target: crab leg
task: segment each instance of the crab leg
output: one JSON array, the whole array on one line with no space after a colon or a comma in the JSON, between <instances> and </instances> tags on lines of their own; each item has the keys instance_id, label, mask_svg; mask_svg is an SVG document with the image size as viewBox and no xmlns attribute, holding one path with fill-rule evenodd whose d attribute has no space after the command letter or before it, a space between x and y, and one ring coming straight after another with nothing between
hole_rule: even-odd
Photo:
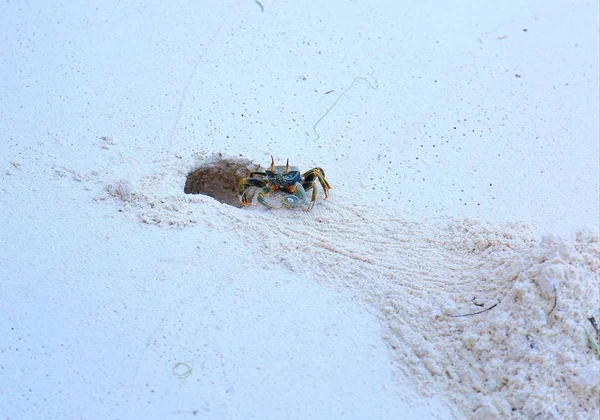
<instances>
[{"instance_id":1,"label":"crab leg","mask_svg":"<svg viewBox=\"0 0 600 420\"><path fill-rule=\"evenodd\" d=\"M263 205L269 208L277 208L269 204L265 198L265 196L271 193L277 189L277 185L268 185L263 188L262 188L258 194L257 201Z\"/></svg>"},{"instance_id":2,"label":"crab leg","mask_svg":"<svg viewBox=\"0 0 600 420\"><path fill-rule=\"evenodd\" d=\"M313 207L316 200L317 194L317 189L315 184L313 180L312 182L309 183L305 182L304 185L305 190L313 189L312 190L311 198L307 211L310 211Z\"/></svg>"},{"instance_id":3,"label":"crab leg","mask_svg":"<svg viewBox=\"0 0 600 420\"><path fill-rule=\"evenodd\" d=\"M243 178L240 182L238 186L238 194L240 195L241 203L246 206L250 206L252 203L247 200L246 192L247 188L252 187L264 188L267 184L267 180L259 178Z\"/></svg>"},{"instance_id":4,"label":"crab leg","mask_svg":"<svg viewBox=\"0 0 600 420\"><path fill-rule=\"evenodd\" d=\"M305 189L310 189L313 185L316 178L322 186L325 196L324 201L329 197L328 191L331 187L325 178L325 174L322 168L313 168L303 174L303 185Z\"/></svg>"},{"instance_id":5,"label":"crab leg","mask_svg":"<svg viewBox=\"0 0 600 420\"><path fill-rule=\"evenodd\" d=\"M302 173L303 177L310 173L314 172L318 172L321 173L322 176L325 177L325 173L323 169L319 167L315 167L307 171L303 174Z\"/></svg>"}]
</instances>

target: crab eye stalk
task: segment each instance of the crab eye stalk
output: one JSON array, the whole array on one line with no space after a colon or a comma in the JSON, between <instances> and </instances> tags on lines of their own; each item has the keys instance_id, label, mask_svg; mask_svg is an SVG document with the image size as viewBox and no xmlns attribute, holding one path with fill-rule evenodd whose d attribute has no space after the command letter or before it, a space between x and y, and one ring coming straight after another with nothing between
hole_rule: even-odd
<instances>
[{"instance_id":1,"label":"crab eye stalk","mask_svg":"<svg viewBox=\"0 0 600 420\"><path fill-rule=\"evenodd\" d=\"M286 162L286 166L285 168L284 175L286 175L289 171L289 157Z\"/></svg>"},{"instance_id":2,"label":"crab eye stalk","mask_svg":"<svg viewBox=\"0 0 600 420\"><path fill-rule=\"evenodd\" d=\"M270 167L270 171L273 171L274 169L274 167L275 165L273 156L271 155L272 160L271 163Z\"/></svg>"}]
</instances>

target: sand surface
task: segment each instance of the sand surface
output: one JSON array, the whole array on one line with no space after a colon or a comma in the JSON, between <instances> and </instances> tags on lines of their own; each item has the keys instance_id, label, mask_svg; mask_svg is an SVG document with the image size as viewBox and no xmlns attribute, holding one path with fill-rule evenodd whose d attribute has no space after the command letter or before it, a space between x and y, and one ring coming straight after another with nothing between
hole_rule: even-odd
<instances>
[{"instance_id":1,"label":"sand surface","mask_svg":"<svg viewBox=\"0 0 600 420\"><path fill-rule=\"evenodd\" d=\"M467 2L419 4L341 2L317 3L231 1L181 6L168 2L89 5L77 8L58 4L7 4L1 12L4 17L0 116L3 126L1 190L0 309L0 416L8 418L302 418L594 418L600 411L600 362L583 331L593 331L588 317L600 319L598 41L597 3L517 2L478 5ZM303 170L323 166L333 190L324 203L321 191L313 211L236 207L231 181L269 163L272 154L279 165L288 159ZM185 193L187 175L199 169L208 171L194 184L218 198Z\"/></svg>"}]
</instances>

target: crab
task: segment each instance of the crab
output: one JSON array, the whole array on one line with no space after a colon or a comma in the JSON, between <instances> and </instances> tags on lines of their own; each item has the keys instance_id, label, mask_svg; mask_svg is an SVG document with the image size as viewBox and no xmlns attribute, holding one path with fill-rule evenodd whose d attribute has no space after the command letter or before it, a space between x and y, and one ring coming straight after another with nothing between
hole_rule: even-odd
<instances>
[{"instance_id":1,"label":"crab","mask_svg":"<svg viewBox=\"0 0 600 420\"><path fill-rule=\"evenodd\" d=\"M251 187L261 188L257 196L257 201L268 208L276 208L266 201L266 196L271 193L278 190L290 193L281 198L282 206L289 207L298 207L307 206L306 210L309 211L313 208L317 195L317 187L315 183L318 180L325 194L324 200L328 198L328 191L331 187L325 178L324 170L318 167L302 173L302 175L298 167L289 165L289 158L284 166L282 165L276 166L272 156L271 164L269 170L252 172L249 177L241 179L239 183L238 192L242 204L249 207L252 203L251 197L249 201L247 194L247 189ZM312 189L312 194L309 201L307 191Z\"/></svg>"}]
</instances>

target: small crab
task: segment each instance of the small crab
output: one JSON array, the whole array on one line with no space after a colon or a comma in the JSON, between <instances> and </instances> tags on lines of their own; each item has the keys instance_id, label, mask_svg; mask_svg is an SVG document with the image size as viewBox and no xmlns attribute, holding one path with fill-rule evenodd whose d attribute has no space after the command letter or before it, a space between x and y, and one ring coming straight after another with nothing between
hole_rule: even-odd
<instances>
[{"instance_id":1,"label":"small crab","mask_svg":"<svg viewBox=\"0 0 600 420\"><path fill-rule=\"evenodd\" d=\"M248 188L253 187L260 188L257 199L258 202L269 208L274 208L267 201L265 196L273 192L279 190L291 193L291 195L285 195L281 200L283 206L290 207L298 207L308 205L306 210L310 211L314 205L317 195L317 188L314 181L318 180L325 194L324 200L328 198L328 191L331 187L325 178L325 174L323 169L317 167L301 174L297 167L289 165L289 158L285 166L275 166L273 156L269 170L264 171L252 172L248 178L241 179L239 183L238 192L242 204L249 207L252 203L248 199L246 192ZM307 191L312 189L312 194L310 200L308 200Z\"/></svg>"}]
</instances>

